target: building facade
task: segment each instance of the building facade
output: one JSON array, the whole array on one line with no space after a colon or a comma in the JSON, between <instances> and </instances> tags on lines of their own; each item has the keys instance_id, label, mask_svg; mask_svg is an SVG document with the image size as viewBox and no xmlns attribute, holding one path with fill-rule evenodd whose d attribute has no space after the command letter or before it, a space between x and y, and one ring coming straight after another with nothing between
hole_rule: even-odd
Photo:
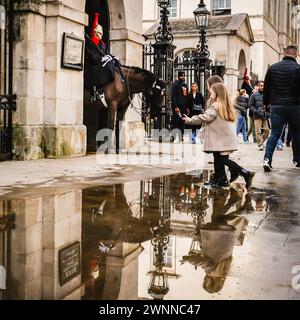
<instances>
[{"instance_id":1,"label":"building facade","mask_svg":"<svg viewBox=\"0 0 300 320\"><path fill-rule=\"evenodd\" d=\"M89 130L97 132L99 119L103 115L95 109L94 123L85 115L84 82L83 70L62 68L63 37L65 33L81 40L85 40L85 33L88 32L95 12L100 12L100 22L103 26L105 35L104 39L109 47L111 53L119 58L121 62L126 65L141 66L143 38L141 34L142 26L142 2L138 0L61 0L57 1L39 0L19 1L13 1L14 18L13 23L13 51L13 82L13 93L17 94L17 109L13 116L14 135L13 137L14 159L27 160L46 158L56 158L85 155ZM129 110L126 117L127 127L139 125L141 119L137 114ZM5 16L4 0L1 4L1 17ZM1 64L1 76L4 69ZM92 139L97 140L95 135Z\"/></svg>"},{"instance_id":2,"label":"building facade","mask_svg":"<svg viewBox=\"0 0 300 320\"><path fill-rule=\"evenodd\" d=\"M256 79L263 79L269 66L277 62L282 58L284 48L291 44L299 45L299 34L297 22L297 11L299 0L256 0L252 1L240 0L205 0L207 7L212 14L212 22L208 32L208 44L212 60L218 60L226 65L225 81L232 93L240 86L245 67L249 70ZM171 28L173 25L174 43L177 47L175 55L180 57L184 51L195 50L198 38L196 27L193 23L193 12L199 2L198 0L171 0L170 18ZM159 9L155 0L144 1L144 33L149 36L155 31L154 27L159 17ZM187 28L187 24L193 24L193 28Z\"/></svg>"}]
</instances>

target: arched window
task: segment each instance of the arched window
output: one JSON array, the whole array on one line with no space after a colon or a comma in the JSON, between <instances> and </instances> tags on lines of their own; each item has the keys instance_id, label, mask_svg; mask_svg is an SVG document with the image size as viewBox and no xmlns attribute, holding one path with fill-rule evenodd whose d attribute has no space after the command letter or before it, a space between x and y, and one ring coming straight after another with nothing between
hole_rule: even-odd
<instances>
[{"instance_id":1,"label":"arched window","mask_svg":"<svg viewBox=\"0 0 300 320\"><path fill-rule=\"evenodd\" d=\"M195 56L196 54L196 49L189 49L191 50L186 50L180 53L176 56L175 63L191 62Z\"/></svg>"},{"instance_id":2,"label":"arched window","mask_svg":"<svg viewBox=\"0 0 300 320\"><path fill-rule=\"evenodd\" d=\"M178 71L185 71L186 75L186 83L188 86L188 88L191 88L192 83L197 81L194 58L195 58L196 53L196 49L186 49L178 54L175 60L174 67L175 71L174 76L174 81L177 77Z\"/></svg>"}]
</instances>

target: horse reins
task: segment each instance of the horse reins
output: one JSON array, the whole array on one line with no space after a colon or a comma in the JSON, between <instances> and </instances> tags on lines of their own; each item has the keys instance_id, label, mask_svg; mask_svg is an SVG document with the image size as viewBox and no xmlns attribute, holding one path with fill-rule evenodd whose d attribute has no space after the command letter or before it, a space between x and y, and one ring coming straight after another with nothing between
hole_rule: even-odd
<instances>
[{"instance_id":1,"label":"horse reins","mask_svg":"<svg viewBox=\"0 0 300 320\"><path fill-rule=\"evenodd\" d=\"M127 84L126 82L128 92L128 96L130 103L132 109L142 117L143 116L142 112L143 110L143 106L141 109L134 106L133 100L131 99L131 95L129 85L129 75L132 68L130 66L129 69L126 79L127 78L126 80ZM140 100L143 105L144 102L143 98L140 97L140 94L137 94ZM154 83L152 88L153 88L157 87L157 79Z\"/></svg>"},{"instance_id":2,"label":"horse reins","mask_svg":"<svg viewBox=\"0 0 300 320\"><path fill-rule=\"evenodd\" d=\"M136 113L142 117L143 116L142 112L143 108L140 109L140 108L135 107L132 99L131 96L129 85L129 76L131 69L131 67L129 67L129 70L127 74L126 80L127 84L128 96L130 103L131 107ZM143 101L139 94L137 94L141 100L143 104Z\"/></svg>"}]
</instances>

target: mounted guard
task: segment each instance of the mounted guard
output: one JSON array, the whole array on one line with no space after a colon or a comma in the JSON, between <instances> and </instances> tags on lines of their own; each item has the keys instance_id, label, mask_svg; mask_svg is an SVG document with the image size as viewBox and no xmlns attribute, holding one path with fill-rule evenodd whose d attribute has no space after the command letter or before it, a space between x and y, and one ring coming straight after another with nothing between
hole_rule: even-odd
<instances>
[{"instance_id":1,"label":"mounted guard","mask_svg":"<svg viewBox=\"0 0 300 320\"><path fill-rule=\"evenodd\" d=\"M99 95L99 91L102 91L102 87L107 84L113 81L115 77L115 71L119 74L122 82L126 84L121 68L120 62L118 58L108 53L107 48L103 40L103 29L99 22L99 13L96 12L92 28L91 37L86 36L85 67L85 85L86 89L91 90L92 96L92 100L97 101Z\"/></svg>"}]
</instances>

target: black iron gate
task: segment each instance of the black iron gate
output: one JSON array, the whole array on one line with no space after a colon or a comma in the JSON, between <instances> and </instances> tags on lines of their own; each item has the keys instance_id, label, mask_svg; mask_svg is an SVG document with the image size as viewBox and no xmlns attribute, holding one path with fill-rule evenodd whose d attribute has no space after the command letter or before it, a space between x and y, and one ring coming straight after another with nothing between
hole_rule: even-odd
<instances>
[{"instance_id":1,"label":"black iron gate","mask_svg":"<svg viewBox=\"0 0 300 320\"><path fill-rule=\"evenodd\" d=\"M150 138L152 134L151 129L152 126L156 129L162 130L166 129L170 131L171 129L172 108L171 105L171 95L173 75L174 70L173 67L174 58L173 55L174 48L172 44L168 43L164 44L157 43L153 44L143 45L143 68L155 74L159 78L166 82L166 89L162 109L159 116L156 120L152 119L155 123L151 125L150 110L150 106L146 103L144 98L143 107L143 113L146 117L148 116L146 123L146 130ZM160 46L165 46L165 51L163 54Z\"/></svg>"},{"instance_id":2,"label":"black iron gate","mask_svg":"<svg viewBox=\"0 0 300 320\"><path fill-rule=\"evenodd\" d=\"M13 20L13 0L0 0L0 161L11 160L13 157L13 128L12 123L13 117L13 113L16 109L16 96L13 95L13 68L12 64L13 60Z\"/></svg>"},{"instance_id":3,"label":"black iron gate","mask_svg":"<svg viewBox=\"0 0 300 320\"><path fill-rule=\"evenodd\" d=\"M196 49L194 50L185 51L181 56L177 56L174 63L174 82L178 71L184 71L186 75L186 83L189 89L190 90L193 83L197 83L199 88L207 99L208 94L206 91L206 84L203 84L201 77L203 77L204 73L204 69L198 61L197 58L197 54ZM205 75L205 79L207 79L212 75L219 75L223 80L225 72L225 64L220 62L216 60L213 62L210 60L208 60L208 64L205 69L206 74Z\"/></svg>"}]
</instances>

